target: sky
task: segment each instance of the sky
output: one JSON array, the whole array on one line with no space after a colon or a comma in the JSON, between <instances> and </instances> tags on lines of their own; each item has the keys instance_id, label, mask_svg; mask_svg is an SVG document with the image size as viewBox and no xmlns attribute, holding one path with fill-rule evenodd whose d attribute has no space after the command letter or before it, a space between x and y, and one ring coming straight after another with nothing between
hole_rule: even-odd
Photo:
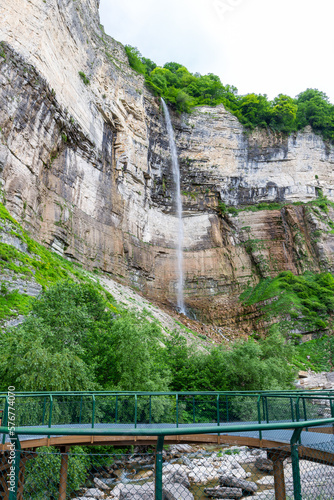
<instances>
[{"instance_id":1,"label":"sky","mask_svg":"<svg viewBox=\"0 0 334 500\"><path fill-rule=\"evenodd\" d=\"M192 73L213 73L219 76L222 83L237 86L239 94L256 93L266 94L271 99L281 93L294 97L307 88L316 88L326 93L334 105L334 0L148 0L100 0L100 17L106 33L122 43L137 47L143 55L161 66L172 61L183 64Z\"/></svg>"}]
</instances>

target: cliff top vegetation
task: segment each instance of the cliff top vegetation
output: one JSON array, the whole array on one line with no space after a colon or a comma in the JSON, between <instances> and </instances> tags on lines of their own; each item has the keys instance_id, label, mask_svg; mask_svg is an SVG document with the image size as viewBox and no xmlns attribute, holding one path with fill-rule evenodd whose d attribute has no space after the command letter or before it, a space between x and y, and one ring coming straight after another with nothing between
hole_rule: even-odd
<instances>
[{"instance_id":1,"label":"cliff top vegetation","mask_svg":"<svg viewBox=\"0 0 334 500\"><path fill-rule=\"evenodd\" d=\"M326 140L334 141L334 105L330 103L325 93L315 89L307 89L294 98L286 95L280 94L272 100L268 99L267 95L255 94L238 95L238 89L232 85L223 85L219 77L211 73L207 75L195 74L190 73L187 68L177 62L168 62L162 67L157 66L153 61L142 56L137 48L126 45L125 48L131 67L140 74L144 75L146 84L155 94L160 96L173 105L178 112L190 112L197 105L215 106L222 103L248 130L256 127L267 128L277 132L290 133L300 130L310 125L315 133L319 134Z\"/></svg>"}]
</instances>

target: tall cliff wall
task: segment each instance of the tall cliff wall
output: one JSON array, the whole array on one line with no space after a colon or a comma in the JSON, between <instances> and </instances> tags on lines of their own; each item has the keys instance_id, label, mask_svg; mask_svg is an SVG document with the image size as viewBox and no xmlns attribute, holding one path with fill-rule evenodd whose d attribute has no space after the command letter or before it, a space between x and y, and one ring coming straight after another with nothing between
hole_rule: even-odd
<instances>
[{"instance_id":1,"label":"tall cliff wall","mask_svg":"<svg viewBox=\"0 0 334 500\"><path fill-rule=\"evenodd\" d=\"M143 291L146 295L162 302L174 302L177 275L175 262L177 225L173 200L174 189L168 143L160 102L145 88L143 78L130 69L123 46L107 36L99 25L97 0L29 0L23 9L20 0L10 0L0 5L1 27L0 68L0 174L7 208L38 239L57 251L90 267L98 267ZM308 202L315 199L321 192L334 202L334 148L307 129L288 138L259 130L247 135L240 122L221 106L215 108L201 107L189 115L173 116L181 167L181 188L184 206L185 250L185 292L187 304L201 311L208 320L223 324L245 314L252 318L254 311L243 311L234 300L242 288L264 276L286 269L301 272L306 269L334 271L332 216L304 205L291 205L295 201ZM222 214L218 205L220 201L238 207L272 201L292 203L277 210L241 211L234 215Z\"/></svg>"}]
</instances>

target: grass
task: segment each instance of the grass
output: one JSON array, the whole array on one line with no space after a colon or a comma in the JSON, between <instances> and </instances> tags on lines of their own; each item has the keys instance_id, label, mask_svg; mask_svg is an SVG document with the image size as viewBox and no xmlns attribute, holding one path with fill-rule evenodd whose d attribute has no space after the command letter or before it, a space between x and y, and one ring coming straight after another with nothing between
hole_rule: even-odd
<instances>
[{"instance_id":1,"label":"grass","mask_svg":"<svg viewBox=\"0 0 334 500\"><path fill-rule=\"evenodd\" d=\"M295 346L294 364L301 370L311 370L316 372L320 372L324 371L327 372L332 370L331 360L330 337L326 336L326 335L318 339L311 340Z\"/></svg>"},{"instance_id":2,"label":"grass","mask_svg":"<svg viewBox=\"0 0 334 500\"><path fill-rule=\"evenodd\" d=\"M2 292L0 296L0 318L3 318L15 315L27 315L31 308L33 298L27 295L20 293L16 290L9 292ZM15 311L15 314L12 312Z\"/></svg>"},{"instance_id":3,"label":"grass","mask_svg":"<svg viewBox=\"0 0 334 500\"><path fill-rule=\"evenodd\" d=\"M279 318L279 323L282 330L290 331L298 329L306 331L322 331L329 327L331 322L331 316L334 311L334 278L332 274L328 273L318 273L307 272L300 276L296 276L289 271L283 271L275 278L268 278L263 280L256 286L248 289L240 295L240 299L246 305L252 305L258 303L262 303L260 307L267 317L275 317Z\"/></svg>"},{"instance_id":4,"label":"grass","mask_svg":"<svg viewBox=\"0 0 334 500\"><path fill-rule=\"evenodd\" d=\"M287 202L262 202L252 205L243 206L239 207L231 206L226 206L223 202L219 201L218 206L222 214L228 212L232 214L236 214L240 212L248 211L255 212L266 210L280 210L284 207L290 205L296 206L300 206L319 207L325 214L329 214L329 209L330 207L334 208L334 203L329 200L325 197L320 189L317 192L318 197L314 200L307 202L295 202L291 203Z\"/></svg>"},{"instance_id":5,"label":"grass","mask_svg":"<svg viewBox=\"0 0 334 500\"><path fill-rule=\"evenodd\" d=\"M31 308L32 298L25 294L21 294L16 290L9 292L5 282L6 276L15 274L15 277L38 283L43 290L62 280L67 280L87 282L90 278L88 273L83 269L81 265L69 261L57 254L49 250L31 238L28 234L14 218L9 213L2 203L0 203L0 225L5 232L9 233L17 239L27 248L26 252L20 251L13 246L4 243L0 243L0 275L2 278L2 282L0 290L0 320L20 314L28 314ZM110 293L106 292L98 282L95 274L93 283L106 298L111 309L115 311L117 310L114 299Z\"/></svg>"}]
</instances>

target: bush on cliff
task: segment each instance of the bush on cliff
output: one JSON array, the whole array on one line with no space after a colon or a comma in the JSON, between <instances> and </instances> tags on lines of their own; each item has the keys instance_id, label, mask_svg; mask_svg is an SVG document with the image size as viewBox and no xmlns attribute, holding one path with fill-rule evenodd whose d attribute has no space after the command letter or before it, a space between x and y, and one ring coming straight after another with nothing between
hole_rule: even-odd
<instances>
[{"instance_id":1,"label":"bush on cliff","mask_svg":"<svg viewBox=\"0 0 334 500\"><path fill-rule=\"evenodd\" d=\"M190 112L193 107L205 105L212 106L222 104L234 114L244 126L251 130L257 127L268 128L276 132L289 133L300 130L309 124L315 132L321 134L324 139L334 141L334 106L330 103L326 94L316 89L308 89L300 94L294 99L281 93L271 101L264 95L251 93L243 96L238 95L236 87L229 85L223 85L219 77L211 73L207 75L193 74L180 64L173 62L166 63L163 68L158 66L150 60L143 57L137 48L126 45L125 48L131 67L139 73L144 75L146 83L152 92L168 101L180 112Z\"/></svg>"}]
</instances>

